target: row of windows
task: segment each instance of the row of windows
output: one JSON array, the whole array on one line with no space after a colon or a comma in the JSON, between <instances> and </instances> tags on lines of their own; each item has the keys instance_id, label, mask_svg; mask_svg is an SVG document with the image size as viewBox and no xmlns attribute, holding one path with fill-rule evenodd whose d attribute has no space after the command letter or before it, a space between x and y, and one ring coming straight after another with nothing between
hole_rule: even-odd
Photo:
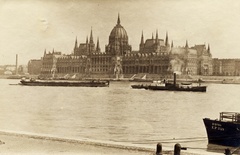
<instances>
[{"instance_id":1,"label":"row of windows","mask_svg":"<svg viewBox=\"0 0 240 155\"><path fill-rule=\"evenodd\" d=\"M137 67L133 66L131 67L125 66L123 67L123 71L125 74L129 74L144 73L151 73L156 74L163 73L167 73L168 70L168 66L141 66Z\"/></svg>"}]
</instances>

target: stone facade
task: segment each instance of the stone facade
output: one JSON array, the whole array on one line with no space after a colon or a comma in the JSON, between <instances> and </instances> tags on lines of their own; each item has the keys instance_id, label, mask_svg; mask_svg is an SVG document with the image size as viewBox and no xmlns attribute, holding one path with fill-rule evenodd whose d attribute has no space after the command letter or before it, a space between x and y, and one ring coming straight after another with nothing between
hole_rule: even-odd
<instances>
[{"instance_id":1,"label":"stone facade","mask_svg":"<svg viewBox=\"0 0 240 155\"><path fill-rule=\"evenodd\" d=\"M41 72L42 64L42 60L40 59L32 59L34 60L30 60L28 63L28 73L32 75L39 75Z\"/></svg>"},{"instance_id":2,"label":"stone facade","mask_svg":"<svg viewBox=\"0 0 240 155\"><path fill-rule=\"evenodd\" d=\"M105 47L105 52L101 52L99 44L99 40L98 38L96 47L93 38L93 33L91 29L89 41L86 37L86 42L78 44L76 37L73 53L68 55L64 55L59 52L52 52L48 53L44 52L43 61L43 65L41 71L41 75L54 74L58 76L63 76L67 74L75 74L81 77L103 76L108 77L114 77L119 78L124 76L122 75L130 75L142 73L147 74L168 75L174 72L179 72L179 74L196 75L212 75L212 56L210 52L210 46L207 50L205 45L196 45L193 47L188 47L187 41L185 47L174 47L172 41L171 47L168 40L168 34L167 32L165 40L158 38L158 33L156 30L156 36L145 40L142 32L141 41L139 45L139 51L132 51L131 45L129 45L127 32L121 24L119 15L116 23L109 36L109 43Z\"/></svg>"},{"instance_id":3,"label":"stone facade","mask_svg":"<svg viewBox=\"0 0 240 155\"><path fill-rule=\"evenodd\" d=\"M240 59L222 59L214 58L213 61L213 75L220 76L218 75L227 76L239 76L240 74Z\"/></svg>"},{"instance_id":4,"label":"stone facade","mask_svg":"<svg viewBox=\"0 0 240 155\"><path fill-rule=\"evenodd\" d=\"M55 75L57 72L57 63L58 57L59 59L62 55L61 52L56 52L53 50L52 52L46 53L46 51L45 49L44 55L42 59L42 62L41 75L54 76L55 76ZM66 64L66 65L70 63L69 62L67 63Z\"/></svg>"}]
</instances>

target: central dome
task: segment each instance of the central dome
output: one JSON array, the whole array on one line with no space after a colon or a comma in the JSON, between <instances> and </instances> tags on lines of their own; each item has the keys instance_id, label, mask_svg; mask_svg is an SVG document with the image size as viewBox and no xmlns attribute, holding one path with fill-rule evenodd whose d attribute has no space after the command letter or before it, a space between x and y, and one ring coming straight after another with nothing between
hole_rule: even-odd
<instances>
[{"instance_id":1,"label":"central dome","mask_svg":"<svg viewBox=\"0 0 240 155\"><path fill-rule=\"evenodd\" d=\"M131 47L128 43L128 36L126 30L121 26L120 21L119 15L118 14L118 18L116 26L113 28L110 34L109 39L109 43L106 47L106 53L110 53L109 54L121 56L126 54L127 53L131 52Z\"/></svg>"},{"instance_id":2,"label":"central dome","mask_svg":"<svg viewBox=\"0 0 240 155\"><path fill-rule=\"evenodd\" d=\"M117 24L112 30L109 37L111 39L109 40L114 39L128 39L127 33L125 29L124 30L123 26L120 25L120 19L118 15L118 19Z\"/></svg>"},{"instance_id":3,"label":"central dome","mask_svg":"<svg viewBox=\"0 0 240 155\"><path fill-rule=\"evenodd\" d=\"M128 38L126 30L119 24L117 24L113 29L110 34L110 38L116 38L121 39L119 38L123 39L127 39Z\"/></svg>"}]
</instances>

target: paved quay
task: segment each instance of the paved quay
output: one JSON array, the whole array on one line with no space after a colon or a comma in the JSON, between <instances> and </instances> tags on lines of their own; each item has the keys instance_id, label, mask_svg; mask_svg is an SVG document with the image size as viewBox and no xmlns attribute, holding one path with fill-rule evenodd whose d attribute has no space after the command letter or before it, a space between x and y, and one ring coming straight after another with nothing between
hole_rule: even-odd
<instances>
[{"instance_id":1,"label":"paved quay","mask_svg":"<svg viewBox=\"0 0 240 155\"><path fill-rule=\"evenodd\" d=\"M16 154L27 154L33 155L37 154L66 155L70 154L87 155L154 155L156 151L155 149L147 148L133 147L125 146L114 144L98 143L94 142L77 140L61 138L44 136L25 134L6 132L0 131L0 154L11 154L9 155ZM180 155L201 155L197 153L190 153L186 151L182 151ZM164 155L173 155L173 151L166 151L162 150Z\"/></svg>"}]
</instances>

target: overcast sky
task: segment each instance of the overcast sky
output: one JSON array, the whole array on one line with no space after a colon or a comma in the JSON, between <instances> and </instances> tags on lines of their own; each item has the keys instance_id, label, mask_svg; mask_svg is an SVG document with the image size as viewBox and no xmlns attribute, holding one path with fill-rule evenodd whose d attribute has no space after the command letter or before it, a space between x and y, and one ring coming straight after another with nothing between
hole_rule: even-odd
<instances>
[{"instance_id":1,"label":"overcast sky","mask_svg":"<svg viewBox=\"0 0 240 155\"><path fill-rule=\"evenodd\" d=\"M0 0L0 65L7 64L15 64L15 57L18 53L19 60L19 64L27 64L28 60L33 59L39 59L43 56L44 50L51 51L54 49L63 53L68 54L72 53L76 36L78 39L78 43L84 43L92 27L95 44L98 36L99 37L101 50L105 52L105 47L108 43L108 38L111 31L116 24L118 13L120 14L121 24L127 32L129 39L129 44L132 45L133 50L138 50L142 31L144 32L144 39L151 38L152 34L155 33L158 28L159 38L165 39L166 31L168 31L169 36L169 40L174 42L174 46L184 46L187 39L190 47L196 44L210 44L212 54L214 58L240 58L240 0L142 0L68 0L64 1L54 0Z\"/></svg>"}]
</instances>

